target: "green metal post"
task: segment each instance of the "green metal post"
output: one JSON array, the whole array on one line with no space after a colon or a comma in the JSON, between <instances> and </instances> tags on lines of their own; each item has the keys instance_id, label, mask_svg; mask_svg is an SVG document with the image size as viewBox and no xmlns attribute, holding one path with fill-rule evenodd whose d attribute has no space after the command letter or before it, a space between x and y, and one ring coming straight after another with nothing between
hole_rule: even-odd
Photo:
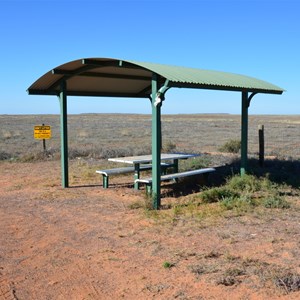
<instances>
[{"instance_id":1,"label":"green metal post","mask_svg":"<svg viewBox=\"0 0 300 300\"><path fill-rule=\"evenodd\" d=\"M160 206L161 190L160 183L161 185L161 165L160 161L161 155L161 103L157 103L156 100L158 88L158 75L153 73L152 78L152 194L153 208L158 210Z\"/></svg>"},{"instance_id":2,"label":"green metal post","mask_svg":"<svg viewBox=\"0 0 300 300\"><path fill-rule=\"evenodd\" d=\"M175 159L173 162L173 167L174 173L178 173L179 169L179 163L178 159ZM178 178L174 178L173 180L174 182L178 182Z\"/></svg>"},{"instance_id":3,"label":"green metal post","mask_svg":"<svg viewBox=\"0 0 300 300\"><path fill-rule=\"evenodd\" d=\"M140 164L138 163L139 164L134 164L134 180L139 179L140 177ZM134 189L138 190L139 188L139 183L135 182L134 185Z\"/></svg>"},{"instance_id":4,"label":"green metal post","mask_svg":"<svg viewBox=\"0 0 300 300\"><path fill-rule=\"evenodd\" d=\"M60 124L61 146L61 158L62 180L62 187L64 188L69 187L69 183L68 162L68 144L67 123L67 101L66 84L64 80L61 84L61 89L59 97L60 105Z\"/></svg>"},{"instance_id":5,"label":"green metal post","mask_svg":"<svg viewBox=\"0 0 300 300\"><path fill-rule=\"evenodd\" d=\"M248 139L248 108L249 104L248 97L248 93L246 92L242 92L242 106L241 127L241 163L240 174L243 175L247 172L247 165Z\"/></svg>"},{"instance_id":6,"label":"green metal post","mask_svg":"<svg viewBox=\"0 0 300 300\"><path fill-rule=\"evenodd\" d=\"M109 184L109 176L104 176L103 174L103 188L108 188Z\"/></svg>"}]
</instances>

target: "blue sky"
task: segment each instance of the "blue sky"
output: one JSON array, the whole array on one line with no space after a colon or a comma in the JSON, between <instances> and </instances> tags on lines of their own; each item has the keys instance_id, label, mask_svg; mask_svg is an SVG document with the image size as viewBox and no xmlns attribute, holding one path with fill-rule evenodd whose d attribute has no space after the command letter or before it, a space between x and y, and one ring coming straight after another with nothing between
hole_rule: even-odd
<instances>
[{"instance_id":1,"label":"blue sky","mask_svg":"<svg viewBox=\"0 0 300 300\"><path fill-rule=\"evenodd\" d=\"M286 92L282 95L258 95L253 98L249 112L253 114L299 114L300 72L300 1L296 0L123 0L100 0L96 1L84 0L0 0L1 74L0 114L54 114L59 113L58 99L54 96L33 96L27 94L26 89L38 78L51 69L72 60L91 57L107 57L168 64L237 73L259 78L284 88ZM240 113L240 93L201 90L171 89L166 95L162 110L163 113ZM144 99L81 98L69 97L68 106L69 113L147 113L151 112L149 101Z\"/></svg>"}]
</instances>

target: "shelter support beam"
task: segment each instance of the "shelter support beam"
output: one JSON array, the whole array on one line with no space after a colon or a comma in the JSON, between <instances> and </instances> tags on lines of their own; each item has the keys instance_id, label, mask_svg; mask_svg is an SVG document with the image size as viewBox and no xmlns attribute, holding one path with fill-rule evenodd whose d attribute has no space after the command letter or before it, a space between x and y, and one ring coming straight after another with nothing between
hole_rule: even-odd
<instances>
[{"instance_id":1,"label":"shelter support beam","mask_svg":"<svg viewBox=\"0 0 300 300\"><path fill-rule=\"evenodd\" d=\"M246 92L242 92L242 101L241 122L241 163L240 174L243 175L246 173L247 169L247 162L248 142L248 93Z\"/></svg>"},{"instance_id":2,"label":"shelter support beam","mask_svg":"<svg viewBox=\"0 0 300 300\"><path fill-rule=\"evenodd\" d=\"M158 89L158 78L157 74L153 73L152 78L152 102L151 100L152 106L152 193L153 209L159 209L161 202L161 185L160 187L161 181L161 165L160 161L161 155L161 103L156 100Z\"/></svg>"},{"instance_id":3,"label":"shelter support beam","mask_svg":"<svg viewBox=\"0 0 300 300\"><path fill-rule=\"evenodd\" d=\"M60 88L61 86L61 88L59 96L60 108L60 125L61 147L61 161L62 181L62 187L64 188L69 187L68 156L68 140L67 119L67 93L66 82L62 80Z\"/></svg>"},{"instance_id":4,"label":"shelter support beam","mask_svg":"<svg viewBox=\"0 0 300 300\"><path fill-rule=\"evenodd\" d=\"M250 103L252 99L257 93L256 92L252 93L248 98L248 92L243 91L242 94L242 102L241 123L241 163L240 174L242 175L246 174L248 167L248 109L250 105Z\"/></svg>"}]
</instances>

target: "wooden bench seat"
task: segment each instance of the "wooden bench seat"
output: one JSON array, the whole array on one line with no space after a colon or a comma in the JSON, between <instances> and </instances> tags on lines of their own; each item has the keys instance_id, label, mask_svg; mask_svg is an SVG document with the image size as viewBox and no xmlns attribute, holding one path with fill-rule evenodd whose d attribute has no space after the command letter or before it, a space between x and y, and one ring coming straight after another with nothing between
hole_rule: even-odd
<instances>
[{"instance_id":1,"label":"wooden bench seat","mask_svg":"<svg viewBox=\"0 0 300 300\"><path fill-rule=\"evenodd\" d=\"M101 170L96 170L96 173L101 174L103 177L103 188L108 188L109 184L109 176L119 174L134 173L135 170L133 165L128 167L124 167L116 168ZM141 165L139 169L141 171L151 170L152 168L152 164L144 164L146 165ZM172 164L164 163L162 163L161 166L163 169L163 171L172 166Z\"/></svg>"},{"instance_id":2,"label":"wooden bench seat","mask_svg":"<svg viewBox=\"0 0 300 300\"><path fill-rule=\"evenodd\" d=\"M181 172L177 173L162 175L161 177L161 181L169 181L169 180L181 178L191 176L202 174L211 173L209 172L213 172L216 170L213 168L202 168L204 169L200 169L194 170ZM152 188L152 178L150 177L146 178L140 178L135 180L135 182L141 183L145 183L147 186L147 193L150 193Z\"/></svg>"}]
</instances>

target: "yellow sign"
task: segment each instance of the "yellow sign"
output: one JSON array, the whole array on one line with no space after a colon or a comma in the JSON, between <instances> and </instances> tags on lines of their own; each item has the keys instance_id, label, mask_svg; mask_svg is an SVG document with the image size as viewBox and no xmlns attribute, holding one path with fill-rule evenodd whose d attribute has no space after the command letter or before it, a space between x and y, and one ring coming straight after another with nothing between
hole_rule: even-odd
<instances>
[{"instance_id":1,"label":"yellow sign","mask_svg":"<svg viewBox=\"0 0 300 300\"><path fill-rule=\"evenodd\" d=\"M51 137L51 126L45 125L41 125L43 126L34 126L34 138L37 139L50 139Z\"/></svg>"}]
</instances>

